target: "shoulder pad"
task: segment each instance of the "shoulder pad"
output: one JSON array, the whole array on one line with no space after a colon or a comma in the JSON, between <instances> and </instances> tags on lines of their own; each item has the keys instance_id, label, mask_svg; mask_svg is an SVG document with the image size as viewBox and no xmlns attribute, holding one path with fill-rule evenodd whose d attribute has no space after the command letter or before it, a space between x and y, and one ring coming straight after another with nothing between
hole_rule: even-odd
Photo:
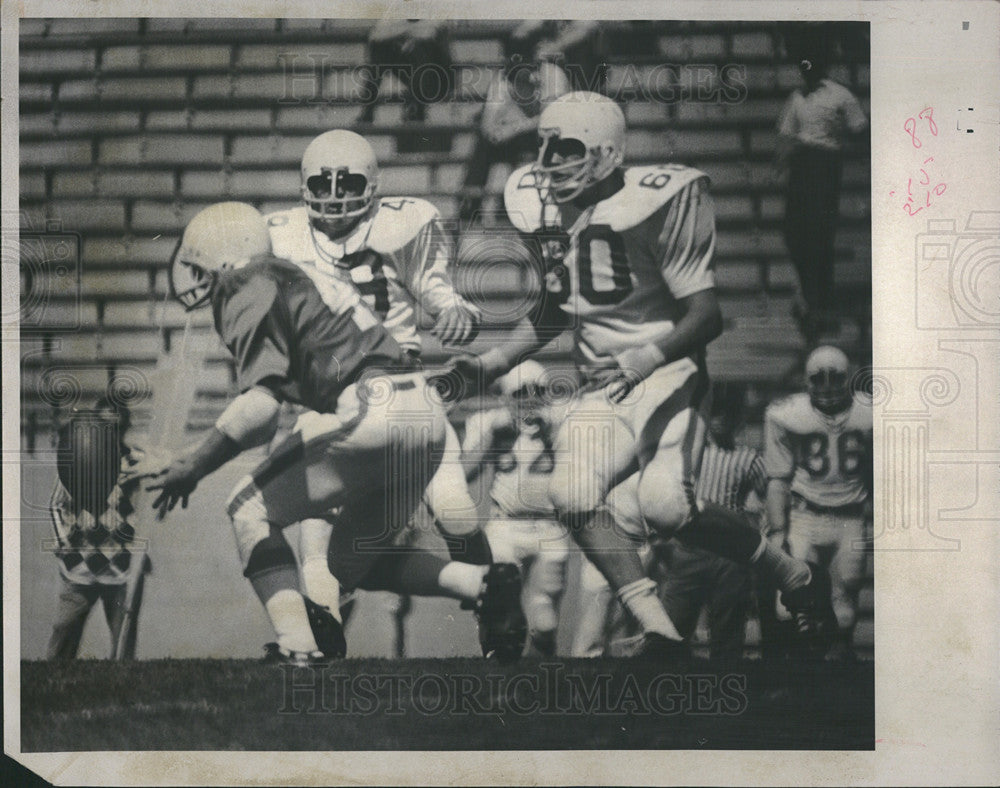
<instances>
[{"instance_id":1,"label":"shoulder pad","mask_svg":"<svg viewBox=\"0 0 1000 788\"><path fill-rule=\"evenodd\" d=\"M430 202L417 198L396 198L380 198L378 210L373 218L367 246L375 252L389 254L399 250L415 238L431 222L440 218L439 210Z\"/></svg>"},{"instance_id":2,"label":"shoulder pad","mask_svg":"<svg viewBox=\"0 0 1000 788\"><path fill-rule=\"evenodd\" d=\"M308 224L308 218L305 206L299 206L278 211L263 215L269 229L273 232L275 228L287 226L301 226L303 223Z\"/></svg>"},{"instance_id":3,"label":"shoulder pad","mask_svg":"<svg viewBox=\"0 0 1000 788\"><path fill-rule=\"evenodd\" d=\"M626 168L624 172L625 185L620 191L599 205L598 209L602 215L601 221L616 231L626 230L639 224L668 202L690 183L708 177L704 172L683 165L665 164Z\"/></svg>"},{"instance_id":4,"label":"shoulder pad","mask_svg":"<svg viewBox=\"0 0 1000 788\"><path fill-rule=\"evenodd\" d=\"M535 176L530 165L524 165L513 172L506 182L504 193L504 204L509 219L520 232L531 233L543 228L543 210L545 213L545 223L549 226L560 226L560 218L558 206L544 206L535 185Z\"/></svg>"},{"instance_id":5,"label":"shoulder pad","mask_svg":"<svg viewBox=\"0 0 1000 788\"><path fill-rule=\"evenodd\" d=\"M766 409L766 417L776 421L782 421L793 415L801 406L803 399L809 396L803 393L794 393L786 395L775 400L768 405Z\"/></svg>"}]
</instances>

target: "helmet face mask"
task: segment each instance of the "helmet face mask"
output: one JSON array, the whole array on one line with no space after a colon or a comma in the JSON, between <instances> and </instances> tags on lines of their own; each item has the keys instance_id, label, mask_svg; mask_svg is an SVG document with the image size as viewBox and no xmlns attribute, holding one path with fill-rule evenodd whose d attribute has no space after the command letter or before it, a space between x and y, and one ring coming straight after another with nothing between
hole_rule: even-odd
<instances>
[{"instance_id":1,"label":"helmet face mask","mask_svg":"<svg viewBox=\"0 0 1000 788\"><path fill-rule=\"evenodd\" d=\"M344 130L334 130L319 136L310 143L303 157L301 167L301 195L311 222L315 227L332 238L340 237L354 228L372 209L375 203L378 184L378 166L373 149L360 135Z\"/></svg>"},{"instance_id":2,"label":"helmet face mask","mask_svg":"<svg viewBox=\"0 0 1000 788\"><path fill-rule=\"evenodd\" d=\"M845 411L852 401L852 396L849 384L848 361L843 352L830 346L824 346L813 351L806 363L806 384L810 400L814 408L828 415L832 415Z\"/></svg>"},{"instance_id":3,"label":"helmet face mask","mask_svg":"<svg viewBox=\"0 0 1000 788\"><path fill-rule=\"evenodd\" d=\"M191 311L207 304L212 290L213 278L209 272L182 256L183 242L179 241L173 255L169 275L169 280L171 295L184 306L186 311Z\"/></svg>"},{"instance_id":4,"label":"helmet face mask","mask_svg":"<svg viewBox=\"0 0 1000 788\"><path fill-rule=\"evenodd\" d=\"M198 213L187 226L172 258L169 276L171 293L189 312L207 304L212 294L219 271L241 268L253 258L271 251L270 237L266 222L259 212L249 204L229 202L212 205Z\"/></svg>"},{"instance_id":5,"label":"helmet face mask","mask_svg":"<svg viewBox=\"0 0 1000 788\"><path fill-rule=\"evenodd\" d=\"M625 145L625 121L620 109L612 100L598 94L579 92L567 94L553 102L543 112L539 120L539 154L532 169L536 177L536 186L544 202L562 203L571 201L610 175L624 161Z\"/></svg>"}]
</instances>

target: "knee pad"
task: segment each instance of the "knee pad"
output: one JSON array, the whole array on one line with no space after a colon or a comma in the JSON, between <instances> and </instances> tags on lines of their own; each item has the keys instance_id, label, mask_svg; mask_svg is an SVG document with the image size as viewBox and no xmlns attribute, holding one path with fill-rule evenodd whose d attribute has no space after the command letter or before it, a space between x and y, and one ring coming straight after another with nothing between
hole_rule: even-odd
<instances>
[{"instance_id":1,"label":"knee pad","mask_svg":"<svg viewBox=\"0 0 1000 788\"><path fill-rule=\"evenodd\" d=\"M678 479L664 476L655 472L651 473L647 470L640 479L638 493L639 506L643 519L652 531L664 537L672 536L689 518L692 511L692 500L684 484Z\"/></svg>"}]
</instances>

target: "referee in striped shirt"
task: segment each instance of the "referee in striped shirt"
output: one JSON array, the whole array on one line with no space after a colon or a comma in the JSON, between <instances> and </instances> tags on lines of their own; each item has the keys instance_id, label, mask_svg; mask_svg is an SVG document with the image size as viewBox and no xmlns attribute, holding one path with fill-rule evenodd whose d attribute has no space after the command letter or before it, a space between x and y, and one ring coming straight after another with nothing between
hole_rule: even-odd
<instances>
[{"instance_id":1,"label":"referee in striped shirt","mask_svg":"<svg viewBox=\"0 0 1000 788\"><path fill-rule=\"evenodd\" d=\"M740 659L743 653L746 620L750 602L751 569L709 552L672 539L654 542L654 560L650 574L660 587L660 596L671 619L686 641L694 634L703 605L707 606L710 637L710 655L713 660L732 661ZM709 426L709 441L705 448L695 489L695 497L755 516L746 509L752 493L756 497L756 511L760 511L766 496L767 478L762 456L754 449L734 444L734 435L742 416L744 397L742 389L718 386Z\"/></svg>"}]
</instances>

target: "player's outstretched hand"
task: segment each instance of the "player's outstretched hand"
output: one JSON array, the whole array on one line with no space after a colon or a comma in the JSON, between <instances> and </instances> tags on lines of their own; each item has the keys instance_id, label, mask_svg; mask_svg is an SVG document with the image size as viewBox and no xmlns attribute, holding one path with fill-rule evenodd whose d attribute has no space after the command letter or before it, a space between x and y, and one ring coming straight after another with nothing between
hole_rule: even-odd
<instances>
[{"instance_id":1,"label":"player's outstretched hand","mask_svg":"<svg viewBox=\"0 0 1000 788\"><path fill-rule=\"evenodd\" d=\"M445 345L462 346L466 345L473 341L478 333L479 327L479 316L467 307L458 303L442 310L431 332Z\"/></svg>"},{"instance_id":2,"label":"player's outstretched hand","mask_svg":"<svg viewBox=\"0 0 1000 788\"><path fill-rule=\"evenodd\" d=\"M196 467L190 454L174 457L149 486L149 490L159 490L160 493L151 505L157 512L157 517L162 520L166 513L173 510L179 501L184 509L188 504L188 499L200 480L201 474Z\"/></svg>"}]
</instances>

